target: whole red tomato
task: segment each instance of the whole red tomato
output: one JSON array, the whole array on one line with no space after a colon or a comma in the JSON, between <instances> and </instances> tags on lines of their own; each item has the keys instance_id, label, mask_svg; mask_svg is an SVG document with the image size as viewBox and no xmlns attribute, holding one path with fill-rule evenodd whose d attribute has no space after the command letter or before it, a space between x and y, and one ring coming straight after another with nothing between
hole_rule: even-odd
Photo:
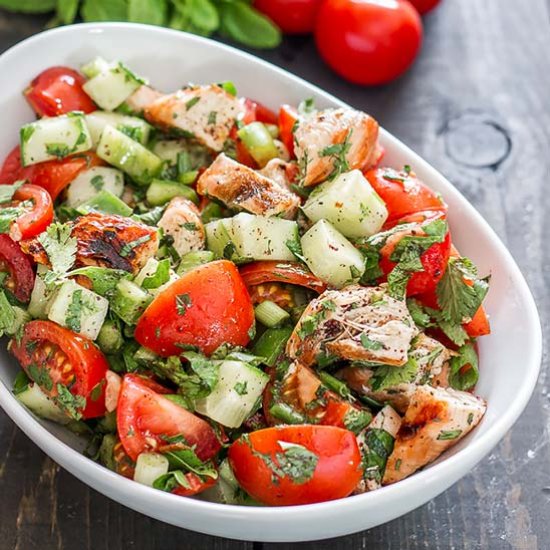
<instances>
[{"instance_id":1,"label":"whole red tomato","mask_svg":"<svg viewBox=\"0 0 550 550\"><path fill-rule=\"evenodd\" d=\"M267 16L280 27L283 32L289 34L301 34L313 32L315 24L316 15L322 0L255 0L254 5L256 8Z\"/></svg>"},{"instance_id":2,"label":"whole red tomato","mask_svg":"<svg viewBox=\"0 0 550 550\"><path fill-rule=\"evenodd\" d=\"M422 40L422 24L418 13L407 0L325 0L321 5L316 19L315 36L317 46L322 57L338 74L351 82L364 85L377 85L389 82L403 73L413 62L420 48Z\"/></svg>"},{"instance_id":3,"label":"whole red tomato","mask_svg":"<svg viewBox=\"0 0 550 550\"><path fill-rule=\"evenodd\" d=\"M430 11L434 8L439 4L441 0L409 0L421 15L422 15Z\"/></svg>"}]
</instances>

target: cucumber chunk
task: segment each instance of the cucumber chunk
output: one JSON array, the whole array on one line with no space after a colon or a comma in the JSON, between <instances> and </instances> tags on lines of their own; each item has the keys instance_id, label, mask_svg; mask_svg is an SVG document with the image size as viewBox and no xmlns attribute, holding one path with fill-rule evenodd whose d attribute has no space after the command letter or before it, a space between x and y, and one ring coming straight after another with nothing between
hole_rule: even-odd
<instances>
[{"instance_id":1,"label":"cucumber chunk","mask_svg":"<svg viewBox=\"0 0 550 550\"><path fill-rule=\"evenodd\" d=\"M68 424L71 420L41 389L35 382L34 384L29 384L25 390L16 395L17 399L37 416L49 420L62 424Z\"/></svg>"},{"instance_id":2,"label":"cucumber chunk","mask_svg":"<svg viewBox=\"0 0 550 550\"><path fill-rule=\"evenodd\" d=\"M32 318L41 319L47 319L50 304L54 294L54 290L47 287L43 279L48 270L45 266L39 264L38 266L33 289L31 294L31 298L27 310Z\"/></svg>"},{"instance_id":3,"label":"cucumber chunk","mask_svg":"<svg viewBox=\"0 0 550 550\"><path fill-rule=\"evenodd\" d=\"M168 473L169 465L168 459L163 455L159 453L141 453L137 459L133 480L137 482L152 487L155 480Z\"/></svg>"},{"instance_id":4,"label":"cucumber chunk","mask_svg":"<svg viewBox=\"0 0 550 550\"><path fill-rule=\"evenodd\" d=\"M118 197L122 196L124 188L124 180L122 172L114 168L100 166L96 166L83 171L71 182L67 189L67 205L74 208L94 197L102 190L108 191Z\"/></svg>"},{"instance_id":5,"label":"cucumber chunk","mask_svg":"<svg viewBox=\"0 0 550 550\"><path fill-rule=\"evenodd\" d=\"M388 212L384 203L361 172L356 170L342 174L333 180L321 184L313 191L302 208L307 217L314 222L324 219L328 221L340 232L345 236L351 238L368 237L380 231L388 216Z\"/></svg>"},{"instance_id":6,"label":"cucumber chunk","mask_svg":"<svg viewBox=\"0 0 550 550\"><path fill-rule=\"evenodd\" d=\"M219 367L218 381L212 393L196 402L196 410L226 427L233 428L239 427L252 411L269 380L268 376L262 370L240 361L227 360L222 362Z\"/></svg>"},{"instance_id":7,"label":"cucumber chunk","mask_svg":"<svg viewBox=\"0 0 550 550\"><path fill-rule=\"evenodd\" d=\"M86 121L91 136L93 147L97 147L103 130L108 125L117 129L143 145L147 145L152 127L147 122L140 118L111 112L101 111L96 111L86 115Z\"/></svg>"},{"instance_id":8,"label":"cucumber chunk","mask_svg":"<svg viewBox=\"0 0 550 550\"><path fill-rule=\"evenodd\" d=\"M340 288L356 281L361 277L365 268L364 259L361 253L340 233L327 220L320 220L304 234L301 240L302 251L307 265L315 275L330 285Z\"/></svg>"},{"instance_id":9,"label":"cucumber chunk","mask_svg":"<svg viewBox=\"0 0 550 550\"><path fill-rule=\"evenodd\" d=\"M197 193L189 186L176 182L154 179L151 183L147 190L146 199L148 203L154 206L159 206L164 204L176 197L184 197L198 204L199 201Z\"/></svg>"},{"instance_id":10,"label":"cucumber chunk","mask_svg":"<svg viewBox=\"0 0 550 550\"><path fill-rule=\"evenodd\" d=\"M122 348L124 341L121 331L115 322L108 320L106 320L100 330L97 339L97 344L104 353L109 354L114 354L119 352Z\"/></svg>"},{"instance_id":11,"label":"cucumber chunk","mask_svg":"<svg viewBox=\"0 0 550 550\"><path fill-rule=\"evenodd\" d=\"M109 63L104 59L100 57L96 57L91 61L81 67L81 72L89 79L93 78L100 73L109 70Z\"/></svg>"},{"instance_id":12,"label":"cucumber chunk","mask_svg":"<svg viewBox=\"0 0 550 550\"><path fill-rule=\"evenodd\" d=\"M162 160L140 144L112 126L107 125L104 129L97 147L97 155L108 163L118 168L127 174L138 183L147 184L159 173L162 168Z\"/></svg>"},{"instance_id":13,"label":"cucumber chunk","mask_svg":"<svg viewBox=\"0 0 550 550\"><path fill-rule=\"evenodd\" d=\"M94 196L78 206L77 210L79 213L84 215L92 211L109 214L129 217L133 211L127 204L108 190L103 189Z\"/></svg>"},{"instance_id":14,"label":"cucumber chunk","mask_svg":"<svg viewBox=\"0 0 550 550\"><path fill-rule=\"evenodd\" d=\"M149 258L144 266L135 277L134 283L147 290L154 296L161 292L163 290L170 284L179 278L175 271L169 267L169 260L165 259L160 261L154 258Z\"/></svg>"},{"instance_id":15,"label":"cucumber chunk","mask_svg":"<svg viewBox=\"0 0 550 550\"><path fill-rule=\"evenodd\" d=\"M59 159L91 149L92 145L91 136L82 113L74 112L55 117L46 117L23 126L20 131L21 161L23 166L27 166L48 160Z\"/></svg>"},{"instance_id":16,"label":"cucumber chunk","mask_svg":"<svg viewBox=\"0 0 550 550\"><path fill-rule=\"evenodd\" d=\"M96 339L102 326L108 311L109 303L107 299L79 285L71 279L62 284L56 293L49 308L48 319L68 328L77 333L87 337L92 340Z\"/></svg>"},{"instance_id":17,"label":"cucumber chunk","mask_svg":"<svg viewBox=\"0 0 550 550\"><path fill-rule=\"evenodd\" d=\"M241 128L238 132L239 137L250 154L260 167L264 167L270 160L279 156L279 152L274 142L274 140L266 125L260 122L253 122Z\"/></svg>"},{"instance_id":18,"label":"cucumber chunk","mask_svg":"<svg viewBox=\"0 0 550 550\"><path fill-rule=\"evenodd\" d=\"M207 248L213 253L217 259L228 259L237 262L238 260L236 252L236 248L231 238L230 234L232 222L232 218L223 218L210 222L205 225L206 243Z\"/></svg>"},{"instance_id":19,"label":"cucumber chunk","mask_svg":"<svg viewBox=\"0 0 550 550\"><path fill-rule=\"evenodd\" d=\"M238 257L251 261L256 260L270 260L293 261L295 258L287 243L299 245L299 239L298 226L296 222L273 217L265 217L244 213L240 213L232 218L230 233L231 239L235 246Z\"/></svg>"},{"instance_id":20,"label":"cucumber chunk","mask_svg":"<svg viewBox=\"0 0 550 550\"><path fill-rule=\"evenodd\" d=\"M113 311L128 325L135 325L146 308L152 300L152 295L147 292L134 283L123 278L118 284L110 304Z\"/></svg>"},{"instance_id":21,"label":"cucumber chunk","mask_svg":"<svg viewBox=\"0 0 550 550\"><path fill-rule=\"evenodd\" d=\"M87 72L94 75L83 85L83 89L99 107L105 110L112 111L120 105L135 91L143 84L147 83L145 80L137 76L121 62L115 62L105 65L98 61L93 67L87 68Z\"/></svg>"}]
</instances>

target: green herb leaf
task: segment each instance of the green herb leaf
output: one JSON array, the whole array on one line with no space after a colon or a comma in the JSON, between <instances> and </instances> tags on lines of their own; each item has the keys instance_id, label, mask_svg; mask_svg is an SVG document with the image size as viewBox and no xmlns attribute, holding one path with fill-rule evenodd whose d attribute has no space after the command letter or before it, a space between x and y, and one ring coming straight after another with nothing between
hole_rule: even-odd
<instances>
[{"instance_id":1,"label":"green herb leaf","mask_svg":"<svg viewBox=\"0 0 550 550\"><path fill-rule=\"evenodd\" d=\"M280 43L282 38L281 31L274 25L272 21L245 2L243 1L235 0L231 2L224 2L218 5L221 21L220 32L226 36L249 47L258 48L276 48Z\"/></svg>"},{"instance_id":2,"label":"green herb leaf","mask_svg":"<svg viewBox=\"0 0 550 550\"><path fill-rule=\"evenodd\" d=\"M50 284L56 280L64 276L74 264L77 250L77 242L75 238L71 237L71 226L67 224L52 223L45 232L41 233L38 238L48 257L52 269L45 275L44 280L45 284Z\"/></svg>"},{"instance_id":3,"label":"green herb leaf","mask_svg":"<svg viewBox=\"0 0 550 550\"><path fill-rule=\"evenodd\" d=\"M66 386L60 383L59 382L56 386L58 393L54 400L59 407L66 412L69 416L75 420L80 420L82 417L82 411L86 406L86 399L82 396L72 394Z\"/></svg>"},{"instance_id":4,"label":"green herb leaf","mask_svg":"<svg viewBox=\"0 0 550 550\"><path fill-rule=\"evenodd\" d=\"M158 288L169 281L170 277L170 261L168 258L161 260L158 263L154 274L145 278L141 285L145 289L154 289Z\"/></svg>"},{"instance_id":5,"label":"green herb leaf","mask_svg":"<svg viewBox=\"0 0 550 550\"><path fill-rule=\"evenodd\" d=\"M188 307L192 305L191 296L187 293L176 296L176 308L179 315L185 315L187 311Z\"/></svg>"},{"instance_id":6,"label":"green herb leaf","mask_svg":"<svg viewBox=\"0 0 550 550\"><path fill-rule=\"evenodd\" d=\"M345 428L351 431L357 435L369 425L372 420L372 415L369 411L354 408L350 408L346 413L343 420Z\"/></svg>"},{"instance_id":7,"label":"green herb leaf","mask_svg":"<svg viewBox=\"0 0 550 550\"><path fill-rule=\"evenodd\" d=\"M371 379L370 386L373 391L380 391L385 389L394 387L402 383L407 383L411 382L416 378L418 370L418 364L414 358L410 357L406 364L400 367L387 365L383 365L375 368L373 377Z\"/></svg>"},{"instance_id":8,"label":"green herb leaf","mask_svg":"<svg viewBox=\"0 0 550 550\"><path fill-rule=\"evenodd\" d=\"M473 388L477 382L479 377L478 358L474 345L467 344L459 348L458 355L451 358L450 365L451 371L449 381L451 387L458 390L467 391Z\"/></svg>"},{"instance_id":9,"label":"green herb leaf","mask_svg":"<svg viewBox=\"0 0 550 550\"><path fill-rule=\"evenodd\" d=\"M57 0L0 0L0 8L15 12L32 14L47 13L55 9Z\"/></svg>"},{"instance_id":10,"label":"green herb leaf","mask_svg":"<svg viewBox=\"0 0 550 550\"><path fill-rule=\"evenodd\" d=\"M200 30L200 34L209 34L219 29L220 21L217 9L210 0L187 0L190 20L193 26Z\"/></svg>"},{"instance_id":11,"label":"green herb leaf","mask_svg":"<svg viewBox=\"0 0 550 550\"><path fill-rule=\"evenodd\" d=\"M214 465L210 462L204 462L199 459L194 451L190 448L185 448L164 453L170 464L171 468L192 472L202 477L208 477L214 479L218 479L218 473Z\"/></svg>"},{"instance_id":12,"label":"green herb leaf","mask_svg":"<svg viewBox=\"0 0 550 550\"><path fill-rule=\"evenodd\" d=\"M57 0L57 16L62 24L69 24L73 23L76 17L77 12L80 0Z\"/></svg>"},{"instance_id":13,"label":"green herb leaf","mask_svg":"<svg viewBox=\"0 0 550 550\"><path fill-rule=\"evenodd\" d=\"M123 279L130 279L132 275L125 271L96 266L87 266L73 270L66 274L69 276L74 276L79 275L87 277L92 282L92 290L101 296L108 297L113 293L119 281Z\"/></svg>"},{"instance_id":14,"label":"green herb leaf","mask_svg":"<svg viewBox=\"0 0 550 550\"><path fill-rule=\"evenodd\" d=\"M85 22L106 21L126 21L128 16L128 7L127 0L84 0L81 10L81 16Z\"/></svg>"},{"instance_id":15,"label":"green herb leaf","mask_svg":"<svg viewBox=\"0 0 550 550\"><path fill-rule=\"evenodd\" d=\"M4 291L0 290L0 337L7 333L10 333L14 327L14 324L16 320L16 316L14 310L12 306L8 300L6 295Z\"/></svg>"},{"instance_id":16,"label":"green herb leaf","mask_svg":"<svg viewBox=\"0 0 550 550\"><path fill-rule=\"evenodd\" d=\"M128 0L128 21L138 23L142 23L156 25L163 25L167 22L168 5L166 0Z\"/></svg>"},{"instance_id":17,"label":"green herb leaf","mask_svg":"<svg viewBox=\"0 0 550 550\"><path fill-rule=\"evenodd\" d=\"M20 370L16 376L13 385L13 394L16 396L24 391L26 391L31 381L24 371Z\"/></svg>"},{"instance_id":18,"label":"green herb leaf","mask_svg":"<svg viewBox=\"0 0 550 550\"><path fill-rule=\"evenodd\" d=\"M443 431L438 435L437 439L440 440L452 440L456 439L462 434L462 430L458 429L456 430Z\"/></svg>"},{"instance_id":19,"label":"green herb leaf","mask_svg":"<svg viewBox=\"0 0 550 550\"><path fill-rule=\"evenodd\" d=\"M332 159L333 169L327 179L333 179L342 173L349 170L349 164L347 160L347 154L351 147L351 143L350 139L354 129L350 129L343 142L330 145L326 147L319 152L319 157L331 157Z\"/></svg>"},{"instance_id":20,"label":"green herb leaf","mask_svg":"<svg viewBox=\"0 0 550 550\"><path fill-rule=\"evenodd\" d=\"M14 194L24 182L23 180L20 180L10 185L8 184L2 184L0 181L0 203L8 202L12 200Z\"/></svg>"},{"instance_id":21,"label":"green herb leaf","mask_svg":"<svg viewBox=\"0 0 550 550\"><path fill-rule=\"evenodd\" d=\"M368 350L377 351L383 348L383 344L382 343L378 341L372 340L364 333L363 332L360 336L360 341L364 348Z\"/></svg>"},{"instance_id":22,"label":"green herb leaf","mask_svg":"<svg viewBox=\"0 0 550 550\"><path fill-rule=\"evenodd\" d=\"M364 436L360 436L358 441L362 456L363 475L366 480L373 480L380 484L385 471L388 458L393 450L395 440L387 431L377 428L373 428L367 430Z\"/></svg>"}]
</instances>

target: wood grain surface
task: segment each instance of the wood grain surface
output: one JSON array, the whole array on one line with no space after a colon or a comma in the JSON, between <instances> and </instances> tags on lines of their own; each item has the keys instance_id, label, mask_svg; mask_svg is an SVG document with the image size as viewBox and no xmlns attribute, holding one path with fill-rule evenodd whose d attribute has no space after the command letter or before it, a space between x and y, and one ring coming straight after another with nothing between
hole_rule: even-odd
<instances>
[{"instance_id":1,"label":"wood grain surface","mask_svg":"<svg viewBox=\"0 0 550 550\"><path fill-rule=\"evenodd\" d=\"M371 113L391 132L408 144L447 176L481 212L511 250L527 278L539 306L545 336L549 334L550 240L546 233L546 216L550 216L550 21L548 0L445 0L439 9L425 17L425 44L415 67L396 83L377 89L365 89L344 83L320 62L310 38L288 39L278 50L260 54L265 58L321 86L355 106ZM206 536L174 528L131 511L97 493L55 465L0 412L0 549L154 549L285 550L291 548L325 550L510 549L533 550L550 549L550 462L549 441L550 395L546 386L548 358L545 353L543 369L535 394L521 419L490 456L459 483L423 507L399 519L369 531L324 542L281 545L237 542ZM37 17L17 16L0 12L0 50L41 29L46 20Z\"/></svg>"}]
</instances>

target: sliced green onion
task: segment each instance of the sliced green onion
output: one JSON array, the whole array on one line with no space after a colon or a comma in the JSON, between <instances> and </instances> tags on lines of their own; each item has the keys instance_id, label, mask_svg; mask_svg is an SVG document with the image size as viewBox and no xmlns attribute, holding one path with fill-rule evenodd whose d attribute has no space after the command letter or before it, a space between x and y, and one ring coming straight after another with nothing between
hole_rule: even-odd
<instances>
[{"instance_id":1,"label":"sliced green onion","mask_svg":"<svg viewBox=\"0 0 550 550\"><path fill-rule=\"evenodd\" d=\"M188 253L183 256L177 270L177 274L181 275L191 270L196 267L214 261L215 257L213 252L205 250L201 251L193 251Z\"/></svg>"},{"instance_id":2,"label":"sliced green onion","mask_svg":"<svg viewBox=\"0 0 550 550\"><path fill-rule=\"evenodd\" d=\"M273 302L269 301L265 301L255 306L255 316L257 320L267 327L271 328L279 326L289 319L290 317L289 313Z\"/></svg>"},{"instance_id":3,"label":"sliced green onion","mask_svg":"<svg viewBox=\"0 0 550 550\"><path fill-rule=\"evenodd\" d=\"M276 403L271 407L269 411L270 415L287 424L301 424L305 423L305 418L299 413L290 406L284 403Z\"/></svg>"},{"instance_id":4,"label":"sliced green onion","mask_svg":"<svg viewBox=\"0 0 550 550\"><path fill-rule=\"evenodd\" d=\"M237 96L237 89L235 85L232 81L225 81L218 84L218 85L228 93L233 96Z\"/></svg>"},{"instance_id":5,"label":"sliced green onion","mask_svg":"<svg viewBox=\"0 0 550 550\"><path fill-rule=\"evenodd\" d=\"M264 363L269 366L275 365L277 359L282 352L293 330L289 325L285 327L277 328L271 328L265 331L256 342L252 350L254 355L264 358Z\"/></svg>"},{"instance_id":6,"label":"sliced green onion","mask_svg":"<svg viewBox=\"0 0 550 550\"><path fill-rule=\"evenodd\" d=\"M350 391L349 387L342 381L336 378L325 371L319 371L318 375L324 385L329 389L333 391L342 397L350 399L353 398Z\"/></svg>"},{"instance_id":7,"label":"sliced green onion","mask_svg":"<svg viewBox=\"0 0 550 550\"><path fill-rule=\"evenodd\" d=\"M260 167L265 166L269 160L277 157L279 153L277 148L270 133L264 124L260 122L252 122L239 130L237 134L250 154Z\"/></svg>"}]
</instances>

